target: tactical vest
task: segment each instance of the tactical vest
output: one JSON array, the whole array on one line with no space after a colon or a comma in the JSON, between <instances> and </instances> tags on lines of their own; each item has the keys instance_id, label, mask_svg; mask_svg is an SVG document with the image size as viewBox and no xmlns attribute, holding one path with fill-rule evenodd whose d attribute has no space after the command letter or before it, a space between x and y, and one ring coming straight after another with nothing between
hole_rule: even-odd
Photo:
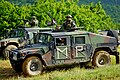
<instances>
[{"instance_id":1,"label":"tactical vest","mask_svg":"<svg viewBox=\"0 0 120 80\"><path fill-rule=\"evenodd\" d=\"M63 25L64 29L68 30L75 27L74 23L73 25L74 21L72 20L68 21L65 21Z\"/></svg>"},{"instance_id":2,"label":"tactical vest","mask_svg":"<svg viewBox=\"0 0 120 80\"><path fill-rule=\"evenodd\" d=\"M31 27L35 27L38 26L38 20L33 20L31 23Z\"/></svg>"}]
</instances>

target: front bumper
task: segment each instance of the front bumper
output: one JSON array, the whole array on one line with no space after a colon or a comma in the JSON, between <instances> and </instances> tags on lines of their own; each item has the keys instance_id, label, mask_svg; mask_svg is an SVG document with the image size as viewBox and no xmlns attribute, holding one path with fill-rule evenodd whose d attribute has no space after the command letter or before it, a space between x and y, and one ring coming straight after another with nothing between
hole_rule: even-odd
<instances>
[{"instance_id":1,"label":"front bumper","mask_svg":"<svg viewBox=\"0 0 120 80\"><path fill-rule=\"evenodd\" d=\"M21 58L19 52L15 51L11 51L9 57L10 62L12 66L20 66L24 60L24 59Z\"/></svg>"},{"instance_id":2,"label":"front bumper","mask_svg":"<svg viewBox=\"0 0 120 80\"><path fill-rule=\"evenodd\" d=\"M14 51L11 51L10 54L9 59L10 57L10 61L11 60L17 61L18 59L18 52Z\"/></svg>"},{"instance_id":3,"label":"front bumper","mask_svg":"<svg viewBox=\"0 0 120 80\"><path fill-rule=\"evenodd\" d=\"M12 60L16 61L23 60L26 56L26 54L23 55L25 56L22 55L17 51L14 50L10 52L10 54L9 58Z\"/></svg>"}]
</instances>

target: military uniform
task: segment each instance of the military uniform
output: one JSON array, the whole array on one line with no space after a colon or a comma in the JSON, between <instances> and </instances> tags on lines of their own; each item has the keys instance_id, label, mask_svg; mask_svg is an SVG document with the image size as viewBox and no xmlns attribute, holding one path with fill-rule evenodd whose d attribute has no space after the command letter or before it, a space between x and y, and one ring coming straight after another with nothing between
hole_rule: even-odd
<instances>
[{"instance_id":1,"label":"military uniform","mask_svg":"<svg viewBox=\"0 0 120 80\"><path fill-rule=\"evenodd\" d=\"M69 30L73 28L76 28L77 27L75 23L72 19L72 16L71 15L67 15L66 18L66 20L62 25L60 29L65 30Z\"/></svg>"},{"instance_id":2,"label":"military uniform","mask_svg":"<svg viewBox=\"0 0 120 80\"><path fill-rule=\"evenodd\" d=\"M35 16L32 16L32 20L30 22L31 27L38 27L38 21Z\"/></svg>"}]
</instances>

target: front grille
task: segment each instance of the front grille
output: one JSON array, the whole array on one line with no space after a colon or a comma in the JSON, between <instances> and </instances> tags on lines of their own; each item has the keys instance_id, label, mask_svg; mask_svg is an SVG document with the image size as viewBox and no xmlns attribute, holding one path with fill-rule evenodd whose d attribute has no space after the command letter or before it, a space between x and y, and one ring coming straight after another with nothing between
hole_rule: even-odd
<instances>
[{"instance_id":1,"label":"front grille","mask_svg":"<svg viewBox=\"0 0 120 80\"><path fill-rule=\"evenodd\" d=\"M11 50L10 53L9 57L12 58L13 56L13 52Z\"/></svg>"},{"instance_id":2,"label":"front grille","mask_svg":"<svg viewBox=\"0 0 120 80\"><path fill-rule=\"evenodd\" d=\"M17 60L18 58L18 52L14 51L11 51L10 54L10 59Z\"/></svg>"}]
</instances>

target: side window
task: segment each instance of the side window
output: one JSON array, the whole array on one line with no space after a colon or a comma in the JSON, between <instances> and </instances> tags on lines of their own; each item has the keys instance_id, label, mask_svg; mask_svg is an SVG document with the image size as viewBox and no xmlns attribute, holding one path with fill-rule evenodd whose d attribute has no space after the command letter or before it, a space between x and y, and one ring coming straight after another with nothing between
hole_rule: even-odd
<instances>
[{"instance_id":1,"label":"side window","mask_svg":"<svg viewBox=\"0 0 120 80\"><path fill-rule=\"evenodd\" d=\"M68 39L64 38L56 38L56 46L63 46L67 45L67 41L66 40Z\"/></svg>"},{"instance_id":2,"label":"side window","mask_svg":"<svg viewBox=\"0 0 120 80\"><path fill-rule=\"evenodd\" d=\"M39 41L44 43L48 43L51 42L52 38L50 35L45 34L41 34L40 36L39 34Z\"/></svg>"},{"instance_id":3,"label":"side window","mask_svg":"<svg viewBox=\"0 0 120 80\"><path fill-rule=\"evenodd\" d=\"M85 44L85 36L78 36L80 37L75 37L75 44Z\"/></svg>"}]
</instances>

